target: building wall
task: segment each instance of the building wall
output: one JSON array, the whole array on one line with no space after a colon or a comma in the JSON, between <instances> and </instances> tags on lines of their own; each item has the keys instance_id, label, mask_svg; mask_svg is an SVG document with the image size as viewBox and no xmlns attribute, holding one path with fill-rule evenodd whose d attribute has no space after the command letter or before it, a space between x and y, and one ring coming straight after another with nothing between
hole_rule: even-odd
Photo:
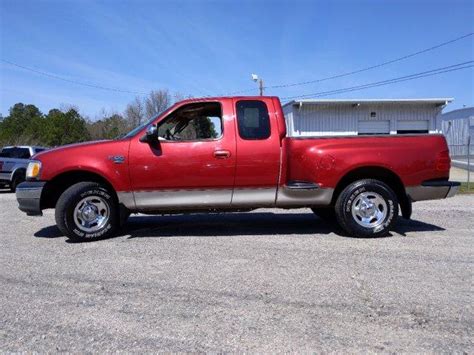
<instances>
[{"instance_id":1,"label":"building wall","mask_svg":"<svg viewBox=\"0 0 474 355\"><path fill-rule=\"evenodd\" d=\"M387 121L390 128L390 134L396 134L399 121L428 121L428 128L430 133L441 133L441 127L440 121L437 117L443 108L430 104L402 104L392 103L366 104L362 103L356 107L350 104L339 104L335 103L325 104L317 104L303 104L301 107L293 105L284 106L284 111L289 136L320 136L357 135L359 130L359 121ZM375 112L377 117L371 117L371 112Z\"/></svg>"},{"instance_id":2,"label":"building wall","mask_svg":"<svg viewBox=\"0 0 474 355\"><path fill-rule=\"evenodd\" d=\"M467 154L467 146L469 137L471 137L471 150L470 154L474 154L474 107L470 108L466 108L453 111L440 115L442 122L442 129L443 133L446 137L450 150L452 156L462 156Z\"/></svg>"}]
</instances>

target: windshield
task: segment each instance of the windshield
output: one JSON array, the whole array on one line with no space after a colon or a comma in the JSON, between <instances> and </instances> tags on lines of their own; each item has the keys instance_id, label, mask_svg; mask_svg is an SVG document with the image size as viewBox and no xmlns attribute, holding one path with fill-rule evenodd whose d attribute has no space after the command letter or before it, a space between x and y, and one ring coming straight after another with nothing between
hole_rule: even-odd
<instances>
[{"instance_id":1,"label":"windshield","mask_svg":"<svg viewBox=\"0 0 474 355\"><path fill-rule=\"evenodd\" d=\"M157 116L154 116L150 119L146 121L132 130L130 132L123 136L119 136L118 139L125 138L129 138L134 136L145 127L152 123L159 115L155 115Z\"/></svg>"}]
</instances>

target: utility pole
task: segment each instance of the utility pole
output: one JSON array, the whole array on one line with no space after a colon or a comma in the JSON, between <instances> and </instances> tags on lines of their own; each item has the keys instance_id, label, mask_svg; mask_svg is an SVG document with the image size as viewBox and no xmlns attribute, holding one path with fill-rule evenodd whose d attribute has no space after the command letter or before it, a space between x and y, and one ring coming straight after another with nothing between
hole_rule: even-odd
<instances>
[{"instance_id":1,"label":"utility pole","mask_svg":"<svg viewBox=\"0 0 474 355\"><path fill-rule=\"evenodd\" d=\"M253 81L257 83L258 81L259 87L259 92L260 96L263 96L264 92L264 86L263 79L258 77L258 75L256 74L251 74L251 77Z\"/></svg>"}]
</instances>

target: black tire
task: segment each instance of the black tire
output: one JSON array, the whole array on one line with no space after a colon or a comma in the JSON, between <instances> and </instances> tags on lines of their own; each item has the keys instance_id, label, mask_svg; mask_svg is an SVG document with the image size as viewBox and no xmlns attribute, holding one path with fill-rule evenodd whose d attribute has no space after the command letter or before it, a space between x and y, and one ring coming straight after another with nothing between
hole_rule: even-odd
<instances>
[{"instance_id":1,"label":"black tire","mask_svg":"<svg viewBox=\"0 0 474 355\"><path fill-rule=\"evenodd\" d=\"M25 176L23 173L19 172L16 172L14 176L10 185L10 188L11 192L16 192L16 189L19 184L25 181Z\"/></svg>"},{"instance_id":2,"label":"black tire","mask_svg":"<svg viewBox=\"0 0 474 355\"><path fill-rule=\"evenodd\" d=\"M398 200L396 195L390 187L379 180L367 179L352 182L343 190L338 197L335 206L336 218L342 229L349 235L355 237L381 237L386 236L396 223L398 215ZM364 197L371 201L376 201L371 204L369 209L364 211L368 215L377 208L380 217L374 217L370 216L365 219L361 218L358 211L362 208L367 208L365 203L363 207L360 207Z\"/></svg>"},{"instance_id":3,"label":"black tire","mask_svg":"<svg viewBox=\"0 0 474 355\"><path fill-rule=\"evenodd\" d=\"M55 208L55 215L56 223L61 232L65 234L70 239L74 241L89 241L103 239L111 237L115 235L119 227L120 221L119 208L114 194L109 191L103 186L97 183L91 182L83 182L73 185L63 192L58 201ZM102 225L92 226L98 230L89 230L80 224L73 214L76 208L84 199L88 199L98 201L104 206L104 213L99 212L97 213L106 216Z\"/></svg>"},{"instance_id":4,"label":"black tire","mask_svg":"<svg viewBox=\"0 0 474 355\"><path fill-rule=\"evenodd\" d=\"M319 207L317 208L312 208L313 213L323 220L327 222L335 222L336 220L336 215L334 207Z\"/></svg>"}]
</instances>

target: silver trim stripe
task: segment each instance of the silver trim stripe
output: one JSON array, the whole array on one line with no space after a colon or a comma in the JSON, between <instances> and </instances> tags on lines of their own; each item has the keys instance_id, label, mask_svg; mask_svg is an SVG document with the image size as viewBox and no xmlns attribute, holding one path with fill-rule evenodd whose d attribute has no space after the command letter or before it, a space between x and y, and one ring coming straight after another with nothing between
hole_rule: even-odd
<instances>
[{"instance_id":1,"label":"silver trim stripe","mask_svg":"<svg viewBox=\"0 0 474 355\"><path fill-rule=\"evenodd\" d=\"M291 207L322 206L330 204L334 190L332 189L298 190L293 190L285 188L280 188L277 193L277 187L273 188L223 189L167 190L124 192L118 192L119 202L129 209L138 211L155 210L170 210L194 208L200 209L215 208L238 208L243 207L247 208L270 207Z\"/></svg>"},{"instance_id":2,"label":"silver trim stripe","mask_svg":"<svg viewBox=\"0 0 474 355\"><path fill-rule=\"evenodd\" d=\"M232 196L232 189L223 189L189 190L185 190L168 190L144 191L134 192L136 209L141 210L151 210L190 208L194 207L205 208L229 208Z\"/></svg>"},{"instance_id":3,"label":"silver trim stripe","mask_svg":"<svg viewBox=\"0 0 474 355\"><path fill-rule=\"evenodd\" d=\"M263 207L267 206L270 207L275 206L275 201L277 189L276 188L263 188L241 189L243 188L234 189L233 194L231 205L233 207Z\"/></svg>"},{"instance_id":4,"label":"silver trim stripe","mask_svg":"<svg viewBox=\"0 0 474 355\"><path fill-rule=\"evenodd\" d=\"M423 186L412 186L406 187L406 192L414 202L419 201L429 200L442 199L454 196L458 190L460 186Z\"/></svg>"},{"instance_id":5,"label":"silver trim stripe","mask_svg":"<svg viewBox=\"0 0 474 355\"><path fill-rule=\"evenodd\" d=\"M330 188L306 189L291 189L283 187L278 190L278 194L276 204L277 207L294 207L317 206L325 206L330 204L331 202L334 191L334 189Z\"/></svg>"}]
</instances>

